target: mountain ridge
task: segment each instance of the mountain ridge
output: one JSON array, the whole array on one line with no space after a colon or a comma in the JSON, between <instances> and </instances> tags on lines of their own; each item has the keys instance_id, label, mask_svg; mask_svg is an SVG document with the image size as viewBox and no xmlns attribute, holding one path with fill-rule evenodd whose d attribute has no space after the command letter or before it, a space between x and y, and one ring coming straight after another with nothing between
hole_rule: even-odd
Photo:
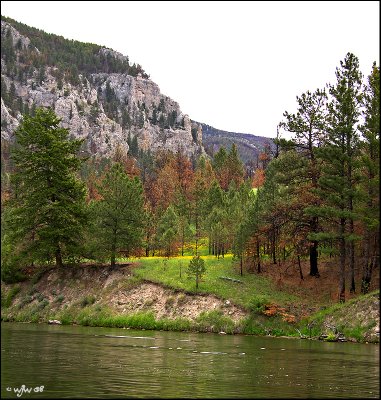
<instances>
[{"instance_id":1,"label":"mountain ridge","mask_svg":"<svg viewBox=\"0 0 381 400\"><path fill-rule=\"evenodd\" d=\"M35 107L42 106L51 107L62 120L61 125L69 129L71 136L84 139L83 151L88 154L110 157L120 145L128 153L128 139L136 136L140 149L154 152L162 149L174 151L181 147L190 158L204 153L201 127L192 125L188 115L182 112L178 103L162 93L158 85L152 81L139 64L130 65L128 57L106 47L65 39L61 36L50 34L2 16L1 23L2 46L1 77L2 81L1 106L1 131L2 139L8 142L14 140L14 132L19 124L23 114L33 113Z\"/></svg>"},{"instance_id":2,"label":"mountain ridge","mask_svg":"<svg viewBox=\"0 0 381 400\"><path fill-rule=\"evenodd\" d=\"M230 148L233 143L235 143L240 156L243 162L247 164L253 161L257 161L259 154L268 148L271 152L275 147L273 139L262 136L247 133L231 132L215 128L212 126L202 122L193 121L194 123L202 125L203 143L206 151L210 156L217 151L222 146Z\"/></svg>"},{"instance_id":3,"label":"mountain ridge","mask_svg":"<svg viewBox=\"0 0 381 400\"><path fill-rule=\"evenodd\" d=\"M182 112L178 103L161 92L159 87L149 76L139 64L130 64L128 57L107 47L68 39L27 25L1 15L1 33L2 37L1 50L1 137L6 142L11 142L14 138L14 132L19 124L23 114L33 113L36 106L50 106L62 120L62 126L69 129L71 136L84 139L83 152L93 155L110 157L120 145L128 153L130 139L136 137L139 148L144 151L170 150L174 152L181 148L189 157L194 158L202 154L211 156L222 145L229 147L235 142L244 162L255 159L265 146L271 146L271 139L253 135L224 131L190 119L188 115Z\"/></svg>"}]
</instances>

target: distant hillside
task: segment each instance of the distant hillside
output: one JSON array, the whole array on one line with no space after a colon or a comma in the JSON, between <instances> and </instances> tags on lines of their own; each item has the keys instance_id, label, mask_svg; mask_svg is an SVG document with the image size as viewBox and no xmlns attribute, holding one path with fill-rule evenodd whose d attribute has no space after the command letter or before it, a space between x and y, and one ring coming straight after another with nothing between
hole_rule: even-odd
<instances>
[{"instance_id":1,"label":"distant hillside","mask_svg":"<svg viewBox=\"0 0 381 400\"><path fill-rule=\"evenodd\" d=\"M127 153L133 140L137 143L138 150L155 152L161 150L168 150L175 152L179 148L183 148L188 157L196 157L204 152L202 145L202 128L191 123L189 116L182 112L178 103L162 93L158 85L152 81L140 65L130 63L128 57L108 48L99 45L71 40L26 25L1 15L1 115L2 163L7 160L10 144L14 139L14 133L21 121L24 114L34 114L36 107L51 107L61 120L62 127L69 129L71 136L84 139L81 151L91 156L111 157L118 148Z\"/></svg>"},{"instance_id":2,"label":"distant hillside","mask_svg":"<svg viewBox=\"0 0 381 400\"><path fill-rule=\"evenodd\" d=\"M268 145L273 150L275 146L272 139L265 137L242 133L230 132L218 129L204 123L193 121L196 123L201 125L203 134L203 145L207 153L212 156L222 146L228 149L235 143L243 162L246 163L252 160L256 160L259 154Z\"/></svg>"}]
</instances>

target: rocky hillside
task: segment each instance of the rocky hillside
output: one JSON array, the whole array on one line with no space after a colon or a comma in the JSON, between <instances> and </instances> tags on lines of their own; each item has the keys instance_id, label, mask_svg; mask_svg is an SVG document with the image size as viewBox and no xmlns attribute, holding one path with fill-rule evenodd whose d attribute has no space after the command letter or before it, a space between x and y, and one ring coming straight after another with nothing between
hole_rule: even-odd
<instances>
[{"instance_id":1,"label":"rocky hillside","mask_svg":"<svg viewBox=\"0 0 381 400\"><path fill-rule=\"evenodd\" d=\"M127 151L131 140L136 137L140 149L155 151L162 149L175 151L181 146L189 157L204 152L202 145L202 129L200 124L192 123L189 117L181 111L178 103L160 92L158 85L151 81L140 65L130 64L128 57L107 48L92 44L77 42L33 28L1 16L1 129L2 145L13 140L14 133L24 113L32 113L36 106L51 106L62 120L62 126L69 129L72 136L85 139L82 151L91 155L110 156L119 144Z\"/></svg>"},{"instance_id":2,"label":"rocky hillside","mask_svg":"<svg viewBox=\"0 0 381 400\"><path fill-rule=\"evenodd\" d=\"M233 143L235 143L240 156L244 163L248 163L252 161L256 162L259 155L266 147L271 151L275 149L274 143L270 138L248 134L234 132L230 132L218 129L204 123L195 122L196 124L200 124L202 126L203 144L207 153L211 155L218 151L218 149L222 146L229 149Z\"/></svg>"}]
</instances>

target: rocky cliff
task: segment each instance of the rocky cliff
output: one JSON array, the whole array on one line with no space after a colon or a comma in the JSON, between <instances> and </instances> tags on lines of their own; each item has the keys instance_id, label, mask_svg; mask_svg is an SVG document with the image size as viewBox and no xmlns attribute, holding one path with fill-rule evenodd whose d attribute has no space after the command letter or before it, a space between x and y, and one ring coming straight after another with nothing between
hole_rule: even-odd
<instances>
[{"instance_id":1,"label":"rocky cliff","mask_svg":"<svg viewBox=\"0 0 381 400\"><path fill-rule=\"evenodd\" d=\"M33 113L34 108L40 106L52 107L62 120L62 126L69 129L71 136L84 139L83 151L91 155L110 156L120 144L127 152L131 138L136 137L140 149L155 151L165 149L176 151L180 146L188 156L204 153L202 145L202 129L200 125L191 121L181 110L178 103L161 93L158 85L154 83L139 65L130 65L128 57L104 47L67 40L59 36L52 35L9 19L2 17L1 24L2 47L1 52L1 133L2 141L13 141L14 133L24 113Z\"/></svg>"}]
</instances>

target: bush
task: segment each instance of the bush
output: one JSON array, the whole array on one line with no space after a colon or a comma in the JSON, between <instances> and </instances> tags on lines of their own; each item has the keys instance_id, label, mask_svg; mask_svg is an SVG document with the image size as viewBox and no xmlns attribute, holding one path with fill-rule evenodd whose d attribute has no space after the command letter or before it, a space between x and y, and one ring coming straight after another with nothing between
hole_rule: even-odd
<instances>
[{"instance_id":1,"label":"bush","mask_svg":"<svg viewBox=\"0 0 381 400\"><path fill-rule=\"evenodd\" d=\"M62 303L64 299L64 296L62 295L58 295L56 299L55 300L56 303Z\"/></svg>"},{"instance_id":2,"label":"bush","mask_svg":"<svg viewBox=\"0 0 381 400\"><path fill-rule=\"evenodd\" d=\"M49 303L49 301L47 299L43 299L37 306L36 308L38 312L39 311L40 311L44 309Z\"/></svg>"},{"instance_id":3,"label":"bush","mask_svg":"<svg viewBox=\"0 0 381 400\"><path fill-rule=\"evenodd\" d=\"M80 304L82 308L86 307L86 306L94 304L96 300L95 296L91 295L90 296L86 296L81 300Z\"/></svg>"},{"instance_id":4,"label":"bush","mask_svg":"<svg viewBox=\"0 0 381 400\"><path fill-rule=\"evenodd\" d=\"M24 307L26 305L32 302L33 300L34 299L30 296L28 295L24 297L23 297L18 305L18 309L20 309Z\"/></svg>"},{"instance_id":5,"label":"bush","mask_svg":"<svg viewBox=\"0 0 381 400\"><path fill-rule=\"evenodd\" d=\"M42 268L38 270L37 270L33 276L31 280L32 284L36 284L42 277L45 274L46 270Z\"/></svg>"},{"instance_id":6,"label":"bush","mask_svg":"<svg viewBox=\"0 0 381 400\"><path fill-rule=\"evenodd\" d=\"M2 306L6 307L7 308L8 306L9 308L17 294L20 292L21 289L22 288L18 285L10 289L6 296L6 297L3 302Z\"/></svg>"},{"instance_id":7,"label":"bush","mask_svg":"<svg viewBox=\"0 0 381 400\"><path fill-rule=\"evenodd\" d=\"M42 293L38 292L36 296L36 299L40 302L44 299L44 295Z\"/></svg>"},{"instance_id":8,"label":"bush","mask_svg":"<svg viewBox=\"0 0 381 400\"><path fill-rule=\"evenodd\" d=\"M29 296L33 296L34 294L38 292L38 291L34 286L30 288L27 293Z\"/></svg>"},{"instance_id":9,"label":"bush","mask_svg":"<svg viewBox=\"0 0 381 400\"><path fill-rule=\"evenodd\" d=\"M28 278L27 277L20 269L16 264L11 263L4 261L1 266L1 279L4 283L11 284L24 281Z\"/></svg>"},{"instance_id":10,"label":"bush","mask_svg":"<svg viewBox=\"0 0 381 400\"><path fill-rule=\"evenodd\" d=\"M249 310L256 314L262 314L265 310L267 305L271 304L270 303L269 299L266 297L261 295L257 295L253 297L252 297L249 303Z\"/></svg>"},{"instance_id":11,"label":"bush","mask_svg":"<svg viewBox=\"0 0 381 400\"><path fill-rule=\"evenodd\" d=\"M175 301L174 297L171 296L167 298L165 302L165 309L167 310L174 306Z\"/></svg>"},{"instance_id":12,"label":"bush","mask_svg":"<svg viewBox=\"0 0 381 400\"><path fill-rule=\"evenodd\" d=\"M228 317L223 315L222 311L218 310L215 310L207 312L202 312L199 316L196 321L198 323L198 327L200 331L213 332L218 332L223 331L227 333L233 333L235 325L233 320Z\"/></svg>"},{"instance_id":13,"label":"bush","mask_svg":"<svg viewBox=\"0 0 381 400\"><path fill-rule=\"evenodd\" d=\"M178 297L177 303L179 306L184 305L187 301L187 296L184 294L180 294Z\"/></svg>"}]
</instances>

